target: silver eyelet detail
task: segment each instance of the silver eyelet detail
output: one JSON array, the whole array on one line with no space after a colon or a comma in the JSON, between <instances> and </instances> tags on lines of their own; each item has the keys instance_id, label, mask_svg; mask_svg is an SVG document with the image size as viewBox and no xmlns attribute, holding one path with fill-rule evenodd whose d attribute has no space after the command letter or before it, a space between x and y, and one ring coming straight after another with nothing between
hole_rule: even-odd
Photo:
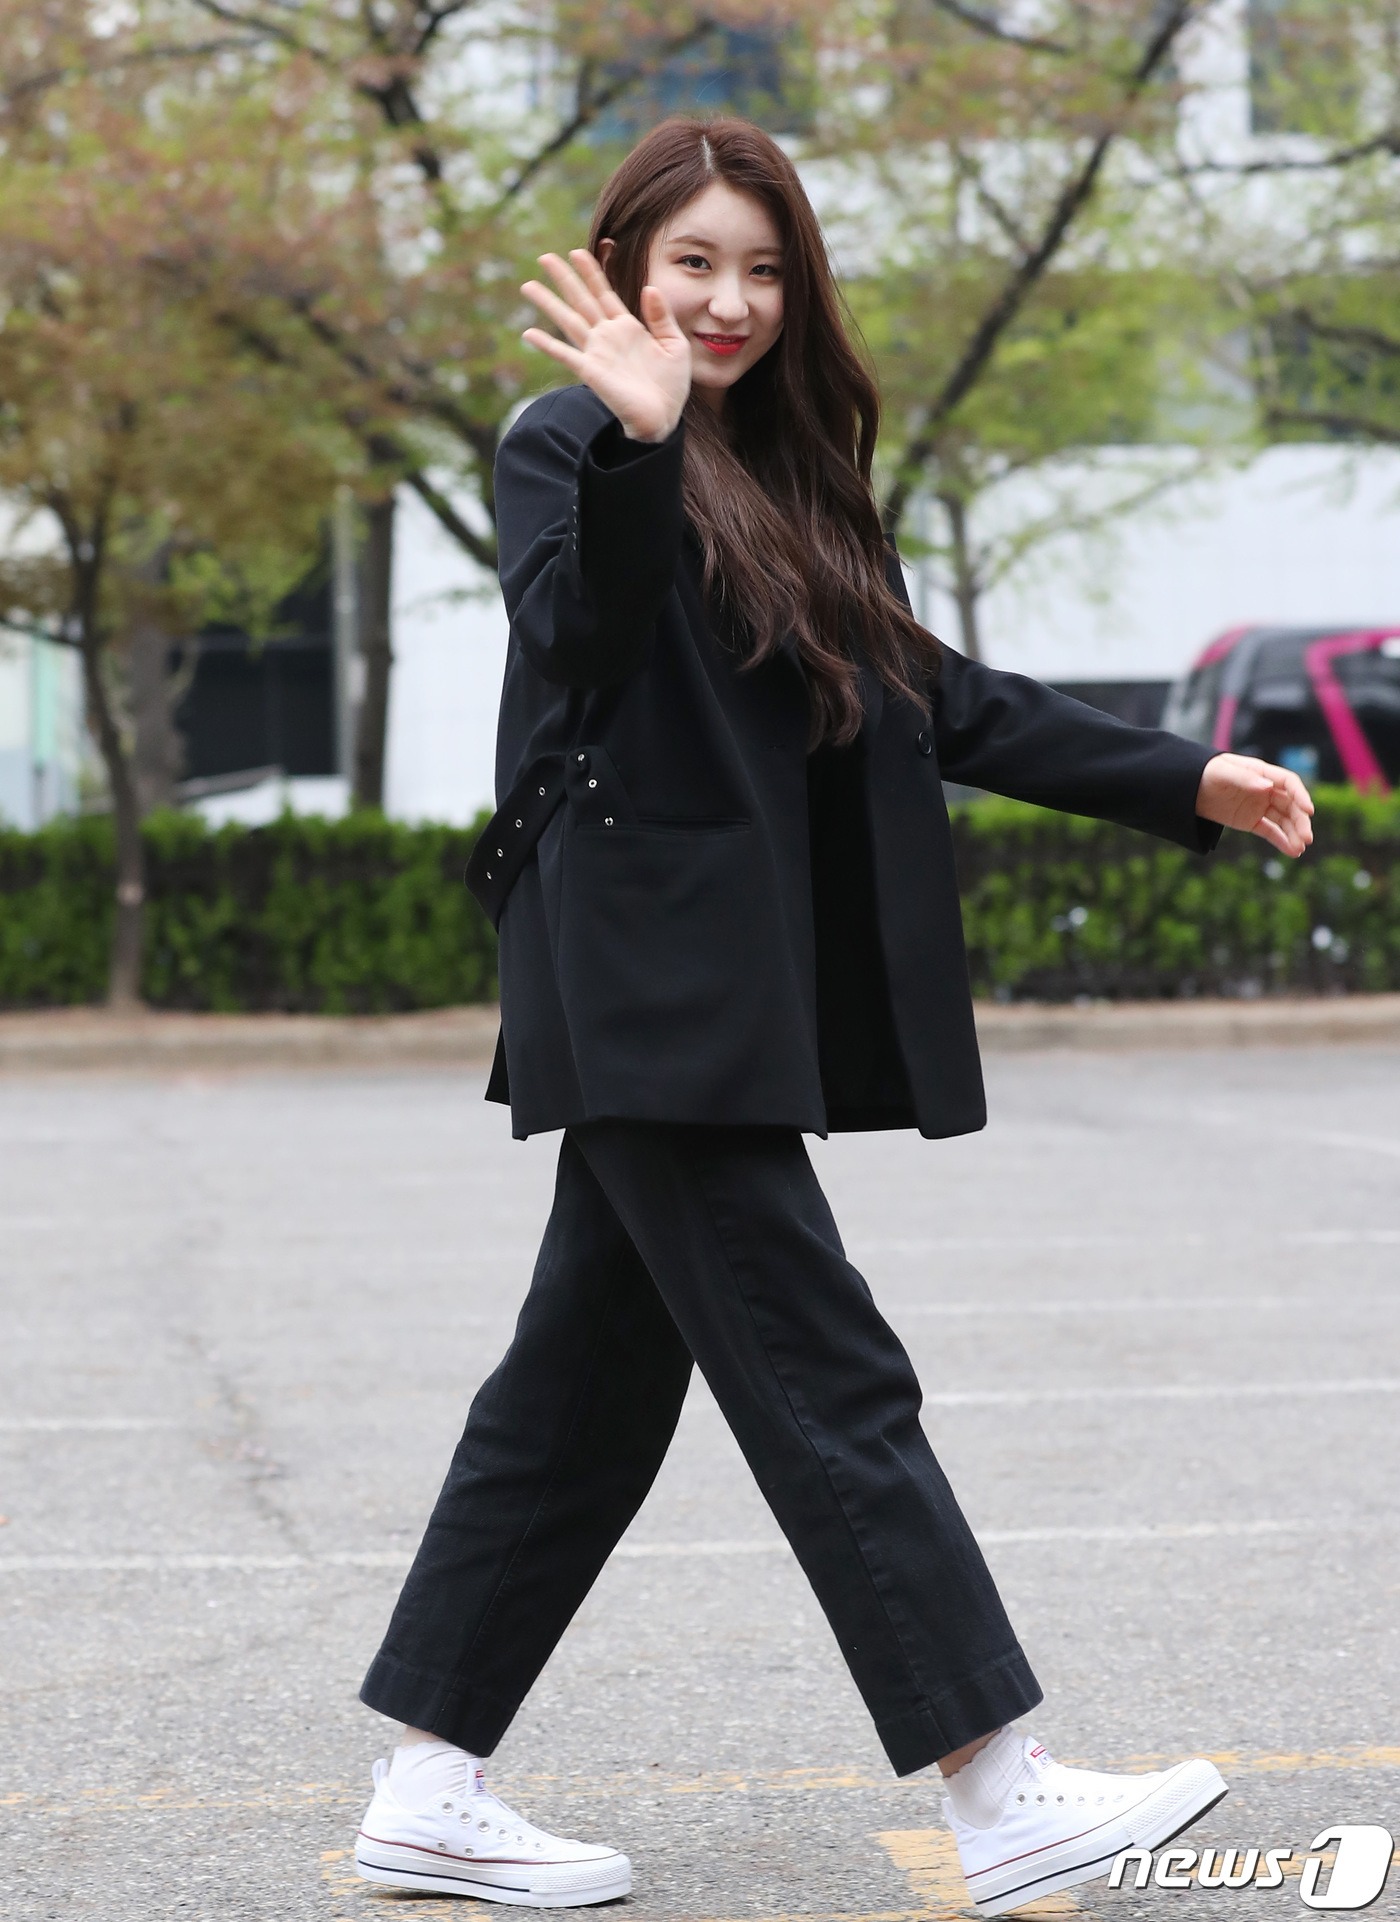
<instances>
[{"instance_id":1,"label":"silver eyelet detail","mask_svg":"<svg viewBox=\"0 0 1400 1922\"><path fill-rule=\"evenodd\" d=\"M614 823L614 817L605 817L604 825L611 827Z\"/></svg>"},{"instance_id":2,"label":"silver eyelet detail","mask_svg":"<svg viewBox=\"0 0 1400 1922\"><path fill-rule=\"evenodd\" d=\"M517 819L515 823L516 828L519 829L523 827L523 820Z\"/></svg>"},{"instance_id":3,"label":"silver eyelet detail","mask_svg":"<svg viewBox=\"0 0 1400 1922\"><path fill-rule=\"evenodd\" d=\"M598 784L596 778L590 778L588 785L590 789L596 789Z\"/></svg>"}]
</instances>

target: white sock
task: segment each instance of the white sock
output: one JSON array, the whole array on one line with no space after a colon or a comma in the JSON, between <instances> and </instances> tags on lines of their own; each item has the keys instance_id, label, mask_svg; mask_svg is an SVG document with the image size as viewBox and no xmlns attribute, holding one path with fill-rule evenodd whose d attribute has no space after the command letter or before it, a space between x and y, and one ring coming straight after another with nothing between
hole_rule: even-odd
<instances>
[{"instance_id":1,"label":"white sock","mask_svg":"<svg viewBox=\"0 0 1400 1922\"><path fill-rule=\"evenodd\" d=\"M1024 1760L1024 1737L1010 1727L1001 1729L969 1762L945 1780L945 1791L959 1820L978 1831L992 1827L1001 1818L1010 1792L1016 1784L1035 1775Z\"/></svg>"},{"instance_id":2,"label":"white sock","mask_svg":"<svg viewBox=\"0 0 1400 1922\"><path fill-rule=\"evenodd\" d=\"M400 1745L393 1752L387 1784L401 1806L416 1810L423 1809L439 1797L460 1801L484 1789L484 1766L480 1758L439 1738Z\"/></svg>"}]
</instances>

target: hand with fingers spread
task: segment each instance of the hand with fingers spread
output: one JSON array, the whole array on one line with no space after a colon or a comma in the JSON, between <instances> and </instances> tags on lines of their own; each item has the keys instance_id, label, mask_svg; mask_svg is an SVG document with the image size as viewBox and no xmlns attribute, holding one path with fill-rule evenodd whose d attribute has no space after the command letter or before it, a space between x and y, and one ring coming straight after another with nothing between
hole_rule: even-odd
<instances>
[{"instance_id":1,"label":"hand with fingers spread","mask_svg":"<svg viewBox=\"0 0 1400 1922\"><path fill-rule=\"evenodd\" d=\"M613 291L597 259L585 249L574 249L567 261L552 253L539 258L560 292L556 293L534 279L524 284L521 291L561 330L564 341L533 325L522 338L570 369L601 398L619 420L627 439L660 443L669 437L679 420L691 387L691 349L663 295L655 287L644 287L641 296L642 320L632 314Z\"/></svg>"},{"instance_id":2,"label":"hand with fingers spread","mask_svg":"<svg viewBox=\"0 0 1400 1922\"><path fill-rule=\"evenodd\" d=\"M1205 819L1260 836L1285 855L1298 858L1312 842L1313 801L1297 774L1252 757L1222 752L1208 761L1200 781L1195 812Z\"/></svg>"}]
</instances>

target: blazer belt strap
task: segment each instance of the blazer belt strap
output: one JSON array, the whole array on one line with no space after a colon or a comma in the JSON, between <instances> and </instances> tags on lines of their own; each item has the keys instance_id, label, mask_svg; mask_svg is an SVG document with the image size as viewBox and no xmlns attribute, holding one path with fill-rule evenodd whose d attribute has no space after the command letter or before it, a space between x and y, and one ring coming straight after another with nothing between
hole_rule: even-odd
<instances>
[{"instance_id":1,"label":"blazer belt strap","mask_svg":"<svg viewBox=\"0 0 1400 1922\"><path fill-rule=\"evenodd\" d=\"M564 763L563 756L545 756L535 762L515 785L480 835L465 870L466 886L497 929L507 896L565 794Z\"/></svg>"}]
</instances>

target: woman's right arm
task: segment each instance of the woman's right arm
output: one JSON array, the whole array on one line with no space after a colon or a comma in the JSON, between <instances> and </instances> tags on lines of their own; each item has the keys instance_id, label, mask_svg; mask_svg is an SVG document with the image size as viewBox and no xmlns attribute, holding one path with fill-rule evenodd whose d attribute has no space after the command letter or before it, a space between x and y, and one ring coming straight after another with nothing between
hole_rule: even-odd
<instances>
[{"instance_id":1,"label":"woman's right arm","mask_svg":"<svg viewBox=\"0 0 1400 1922\"><path fill-rule=\"evenodd\" d=\"M660 442L627 440L618 421L586 388L568 388L536 401L504 439L497 455L495 484L502 590L512 629L532 667L549 682L574 687L602 686L624 678L643 665L661 607L674 580L684 525L681 486L683 427L679 424Z\"/></svg>"},{"instance_id":2,"label":"woman's right arm","mask_svg":"<svg viewBox=\"0 0 1400 1922\"><path fill-rule=\"evenodd\" d=\"M581 249L540 258L558 292L532 279L521 290L559 328L562 339L532 326L522 338L569 369L584 385L536 402L503 442L497 459L496 490L502 588L513 631L531 664L548 681L576 687L607 685L637 670L647 652L663 599L673 583L682 534L682 413L690 387L690 348L659 290L643 287L638 317L623 306L595 257Z\"/></svg>"}]
</instances>

